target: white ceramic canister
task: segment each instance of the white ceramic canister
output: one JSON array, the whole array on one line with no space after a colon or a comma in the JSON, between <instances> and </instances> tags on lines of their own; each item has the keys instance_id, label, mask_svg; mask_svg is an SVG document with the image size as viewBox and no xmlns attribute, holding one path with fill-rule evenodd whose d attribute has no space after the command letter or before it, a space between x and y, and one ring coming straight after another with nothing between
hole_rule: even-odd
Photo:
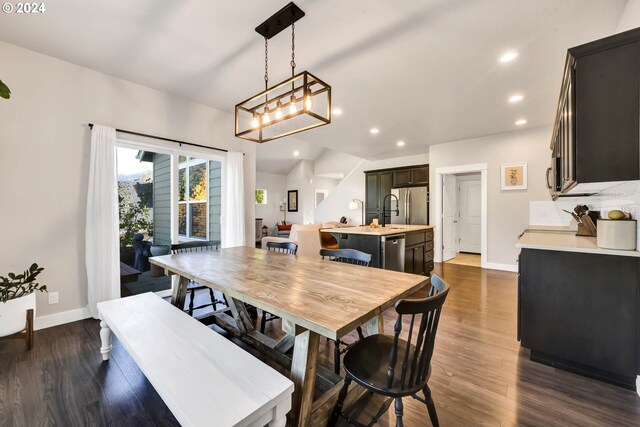
<instances>
[{"instance_id":1,"label":"white ceramic canister","mask_svg":"<svg viewBox=\"0 0 640 427\"><path fill-rule=\"evenodd\" d=\"M597 245L599 248L620 250L636 250L636 242L637 224L636 220L623 220L597 219Z\"/></svg>"}]
</instances>

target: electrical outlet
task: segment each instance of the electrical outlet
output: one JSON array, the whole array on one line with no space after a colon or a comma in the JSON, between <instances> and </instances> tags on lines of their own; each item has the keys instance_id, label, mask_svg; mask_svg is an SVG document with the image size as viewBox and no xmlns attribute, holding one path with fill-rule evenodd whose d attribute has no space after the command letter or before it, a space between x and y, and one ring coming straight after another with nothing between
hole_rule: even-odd
<instances>
[{"instance_id":1,"label":"electrical outlet","mask_svg":"<svg viewBox=\"0 0 640 427\"><path fill-rule=\"evenodd\" d=\"M48 304L57 304L59 301L59 293L57 292L51 292L49 293L48 294Z\"/></svg>"}]
</instances>

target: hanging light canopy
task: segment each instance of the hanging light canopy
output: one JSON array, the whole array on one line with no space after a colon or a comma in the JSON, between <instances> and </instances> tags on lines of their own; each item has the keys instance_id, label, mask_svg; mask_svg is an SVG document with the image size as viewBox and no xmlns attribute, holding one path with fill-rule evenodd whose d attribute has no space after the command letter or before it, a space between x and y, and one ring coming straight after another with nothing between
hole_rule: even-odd
<instances>
[{"instance_id":1,"label":"hanging light canopy","mask_svg":"<svg viewBox=\"0 0 640 427\"><path fill-rule=\"evenodd\" d=\"M307 71L295 73L295 22L306 14L292 2L254 29L265 38L265 90L240 103L235 106L235 133L237 137L260 143L266 142L331 123L331 87L327 84ZM291 77L269 88L268 65L268 40L290 26L292 29Z\"/></svg>"}]
</instances>

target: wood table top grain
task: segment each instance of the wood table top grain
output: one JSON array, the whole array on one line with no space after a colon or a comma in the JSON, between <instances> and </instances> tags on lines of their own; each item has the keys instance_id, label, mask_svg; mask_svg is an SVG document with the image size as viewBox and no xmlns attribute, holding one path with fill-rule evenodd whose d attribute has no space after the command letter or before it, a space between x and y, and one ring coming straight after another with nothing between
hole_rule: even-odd
<instances>
[{"instance_id":1,"label":"wood table top grain","mask_svg":"<svg viewBox=\"0 0 640 427\"><path fill-rule=\"evenodd\" d=\"M236 247L212 251L167 255L150 258L150 262L159 266L170 272L223 292L232 297L267 311L295 324L332 339L338 339L393 305L400 299L431 283L429 277L374 268L368 268L311 257L289 255L248 247Z\"/></svg>"}]
</instances>

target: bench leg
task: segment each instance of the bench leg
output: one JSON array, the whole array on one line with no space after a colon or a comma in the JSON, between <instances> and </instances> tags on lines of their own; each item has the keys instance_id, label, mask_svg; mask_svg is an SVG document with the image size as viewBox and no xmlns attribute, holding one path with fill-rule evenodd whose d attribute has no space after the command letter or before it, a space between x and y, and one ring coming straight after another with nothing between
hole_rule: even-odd
<instances>
[{"instance_id":1,"label":"bench leg","mask_svg":"<svg viewBox=\"0 0 640 427\"><path fill-rule=\"evenodd\" d=\"M101 341L101 346L100 351L102 355L103 361L109 360L111 349L112 351L112 334L107 324L104 320L101 320L100 325L101 329L100 333Z\"/></svg>"},{"instance_id":2,"label":"bench leg","mask_svg":"<svg viewBox=\"0 0 640 427\"><path fill-rule=\"evenodd\" d=\"M268 425L268 427L285 427L286 425L286 416L287 415L283 416L278 419L271 421Z\"/></svg>"}]
</instances>

